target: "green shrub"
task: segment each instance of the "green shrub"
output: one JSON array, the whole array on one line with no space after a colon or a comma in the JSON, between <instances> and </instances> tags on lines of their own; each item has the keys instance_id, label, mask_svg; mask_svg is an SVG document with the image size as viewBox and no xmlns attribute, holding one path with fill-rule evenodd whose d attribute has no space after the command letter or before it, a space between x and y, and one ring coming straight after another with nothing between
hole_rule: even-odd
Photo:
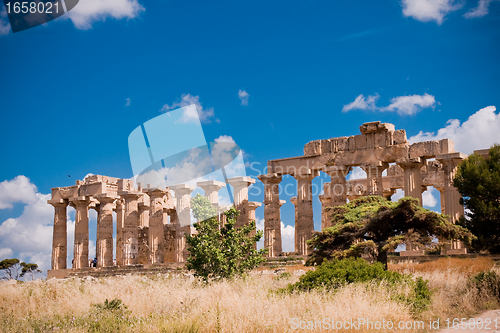
<instances>
[{"instance_id":1,"label":"green shrub","mask_svg":"<svg viewBox=\"0 0 500 333\"><path fill-rule=\"evenodd\" d=\"M493 297L497 300L500 300L500 276L496 272L492 271L484 271L486 272L481 272L474 276L469 279L469 288L475 288L483 294L483 296L489 296Z\"/></svg>"},{"instance_id":2,"label":"green shrub","mask_svg":"<svg viewBox=\"0 0 500 333\"><path fill-rule=\"evenodd\" d=\"M395 299L408 303L416 313L426 309L430 303L431 293L427 285L427 281L421 278L413 279L412 275L384 270L384 265L378 262L371 264L364 260L359 258L347 258L349 259L336 260L325 262L314 270L309 271L300 278L299 282L288 285L285 291L290 292L294 292L307 291L315 289L326 290L334 290L351 283L385 282L391 287L396 287L403 284L409 285L412 291L409 295L404 295L398 294Z\"/></svg>"}]
</instances>

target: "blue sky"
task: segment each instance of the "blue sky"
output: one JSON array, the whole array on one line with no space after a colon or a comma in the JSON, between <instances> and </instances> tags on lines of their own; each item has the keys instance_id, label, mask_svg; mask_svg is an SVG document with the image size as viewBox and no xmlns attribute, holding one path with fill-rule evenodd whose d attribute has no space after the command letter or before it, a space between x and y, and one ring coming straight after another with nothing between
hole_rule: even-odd
<instances>
[{"instance_id":1,"label":"blue sky","mask_svg":"<svg viewBox=\"0 0 500 333\"><path fill-rule=\"evenodd\" d=\"M0 110L2 117L0 136L0 257L18 256L25 260L39 261L46 268L50 255L52 207L42 204L51 187L68 186L91 173L130 179L132 173L127 144L128 135L138 126L184 100L198 104L206 139L211 142L222 135L229 136L245 151L245 160L261 170L267 160L302 155L304 144L312 140L358 134L361 123L376 120L393 123L415 141L446 137L456 140L456 149L468 154L500 141L500 118L494 106L500 106L500 1L407 0L399 1L200 1L81 0L71 12L48 24L12 34L3 11L0 15L0 62L3 66L0 84ZM293 225L293 205L288 202L281 208L284 225ZM316 199L314 206L316 224L319 228L320 203ZM432 191L436 203L432 208L439 211L439 197ZM262 195L252 195L251 200L263 201ZM263 208L258 208L257 217L263 219ZM248 168L246 173L256 177L257 172Z\"/></svg>"}]
</instances>

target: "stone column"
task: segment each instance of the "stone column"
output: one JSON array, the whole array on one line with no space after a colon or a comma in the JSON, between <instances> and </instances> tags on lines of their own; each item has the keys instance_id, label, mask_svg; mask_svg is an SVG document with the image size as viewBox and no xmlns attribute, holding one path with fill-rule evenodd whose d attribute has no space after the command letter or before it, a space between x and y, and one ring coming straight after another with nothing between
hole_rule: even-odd
<instances>
[{"instance_id":1,"label":"stone column","mask_svg":"<svg viewBox=\"0 0 500 333\"><path fill-rule=\"evenodd\" d=\"M113 217L112 215L114 203L117 197L113 196L109 196L106 194L95 197L100 203L100 211L98 215L97 228L96 254L97 256L97 267L106 267L113 266Z\"/></svg>"},{"instance_id":2,"label":"stone column","mask_svg":"<svg viewBox=\"0 0 500 333\"><path fill-rule=\"evenodd\" d=\"M404 188L405 196L412 197L418 199L421 206L422 206L422 179L421 175L420 170L425 164L425 159L417 157L418 158L407 158L396 161L396 162L404 171Z\"/></svg>"},{"instance_id":3,"label":"stone column","mask_svg":"<svg viewBox=\"0 0 500 333\"><path fill-rule=\"evenodd\" d=\"M347 201L347 196L348 188L347 184L346 177L351 170L351 166L337 165L335 166L326 167L322 170L329 175L331 179L329 192L330 200L330 206L337 206L344 205Z\"/></svg>"},{"instance_id":4,"label":"stone column","mask_svg":"<svg viewBox=\"0 0 500 333\"><path fill-rule=\"evenodd\" d=\"M248 202L248 188L251 184L256 183L254 179L250 177L236 177L227 179L228 182L233 188L234 205L236 209L240 211L235 224L235 228L239 228L249 223Z\"/></svg>"},{"instance_id":5,"label":"stone column","mask_svg":"<svg viewBox=\"0 0 500 333\"><path fill-rule=\"evenodd\" d=\"M443 213L449 216L449 221L455 224L464 214L464 208L460 203L461 196L457 189L453 185L453 179L457 171L457 167L467 156L461 153L449 153L436 156L436 159L443 165L444 177L444 188L440 195L444 198L444 209ZM450 248L446 249L446 254L460 254L467 253L467 250L461 241L453 240ZM441 202L443 203L443 198Z\"/></svg>"},{"instance_id":6,"label":"stone column","mask_svg":"<svg viewBox=\"0 0 500 333\"><path fill-rule=\"evenodd\" d=\"M124 221L122 231L122 248L117 248L117 254L120 250L122 253L122 265L138 265L138 250L139 246L138 239L139 214L138 207L138 200L142 194L130 192L121 192L119 193L124 199Z\"/></svg>"},{"instance_id":7,"label":"stone column","mask_svg":"<svg viewBox=\"0 0 500 333\"><path fill-rule=\"evenodd\" d=\"M307 255L311 252L306 242L311 239L314 231L314 226L312 202L312 180L318 175L317 171L308 170L303 173L298 173L293 176L297 179L297 218L295 228L297 238L295 242L297 246L295 250L300 255Z\"/></svg>"},{"instance_id":8,"label":"stone column","mask_svg":"<svg viewBox=\"0 0 500 333\"><path fill-rule=\"evenodd\" d=\"M116 262L117 266L119 266L123 265L123 259L122 261L123 254L123 250L122 252L123 246L122 233L124 225L124 200L122 199L117 199L116 204L116 212L117 216L116 227Z\"/></svg>"},{"instance_id":9,"label":"stone column","mask_svg":"<svg viewBox=\"0 0 500 333\"><path fill-rule=\"evenodd\" d=\"M280 211L281 204L279 197L279 184L282 180L282 176L275 173L265 175L261 175L258 177L260 181L264 183L264 240L264 247L268 249L267 257L278 257L282 252L281 226Z\"/></svg>"},{"instance_id":10,"label":"stone column","mask_svg":"<svg viewBox=\"0 0 500 333\"><path fill-rule=\"evenodd\" d=\"M218 209L218 193L221 188L226 186L226 184L222 182L213 180L209 181L199 182L198 181L197 186L203 189L205 194L205 195L216 209Z\"/></svg>"},{"instance_id":11,"label":"stone column","mask_svg":"<svg viewBox=\"0 0 500 333\"><path fill-rule=\"evenodd\" d=\"M67 268L66 264L67 258L67 207L68 203L67 200L62 199L60 200L50 200L47 202L55 208L53 231L52 253L51 270L65 269Z\"/></svg>"},{"instance_id":12,"label":"stone column","mask_svg":"<svg viewBox=\"0 0 500 333\"><path fill-rule=\"evenodd\" d=\"M164 220L164 215L163 210L164 198L168 190L157 188L153 189L149 189L146 191L150 198L150 206L149 229L148 241L149 247L149 259L151 264L163 263L164 257L164 226L163 228Z\"/></svg>"},{"instance_id":13,"label":"stone column","mask_svg":"<svg viewBox=\"0 0 500 333\"><path fill-rule=\"evenodd\" d=\"M384 191L382 179L382 174L384 170L388 168L388 163L382 162L376 162L378 163L360 165L361 167L367 174L367 195L377 195L382 196L384 195Z\"/></svg>"},{"instance_id":14,"label":"stone column","mask_svg":"<svg viewBox=\"0 0 500 333\"><path fill-rule=\"evenodd\" d=\"M191 224L191 215L190 211L191 207L191 199L190 195L194 189L194 186L185 184L178 185L172 186L169 188L175 192L176 202L176 209L179 221L181 227L190 226Z\"/></svg>"},{"instance_id":15,"label":"stone column","mask_svg":"<svg viewBox=\"0 0 500 333\"><path fill-rule=\"evenodd\" d=\"M326 208L331 206L330 205L331 201L331 197L324 194L323 195L319 195L318 197L322 205L321 227L321 230L331 226L331 224L329 218L329 212L326 211Z\"/></svg>"},{"instance_id":16,"label":"stone column","mask_svg":"<svg viewBox=\"0 0 500 333\"><path fill-rule=\"evenodd\" d=\"M71 202L75 205L76 212L75 213L75 226L74 247L74 251L73 268L77 269L90 267L89 266L88 256L89 252L89 228L88 207L91 201L86 197L78 197Z\"/></svg>"}]
</instances>

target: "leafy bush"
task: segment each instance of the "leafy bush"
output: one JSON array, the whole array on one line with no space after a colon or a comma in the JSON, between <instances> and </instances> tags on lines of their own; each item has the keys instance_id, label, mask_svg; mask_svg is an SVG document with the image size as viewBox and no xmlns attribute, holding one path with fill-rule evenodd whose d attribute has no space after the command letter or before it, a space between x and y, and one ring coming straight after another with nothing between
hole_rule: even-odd
<instances>
[{"instance_id":1,"label":"leafy bush","mask_svg":"<svg viewBox=\"0 0 500 333\"><path fill-rule=\"evenodd\" d=\"M314 270L309 271L300 278L299 282L288 285L286 291L290 292L299 291L307 291L315 289L328 290L334 290L351 283L386 282L390 286L394 287L405 284L410 286L411 291L410 295L396 295L397 300L407 302L416 313L426 309L430 303L431 294L426 281L421 278L413 279L412 275L385 270L383 264L379 262L371 264L364 260L359 258L350 258L340 260L326 261Z\"/></svg>"},{"instance_id":2,"label":"leafy bush","mask_svg":"<svg viewBox=\"0 0 500 333\"><path fill-rule=\"evenodd\" d=\"M485 296L491 296L497 299L495 300L500 300L500 276L496 272L492 271L485 271L480 273L470 278L469 283L469 288L475 288L481 293Z\"/></svg>"}]
</instances>

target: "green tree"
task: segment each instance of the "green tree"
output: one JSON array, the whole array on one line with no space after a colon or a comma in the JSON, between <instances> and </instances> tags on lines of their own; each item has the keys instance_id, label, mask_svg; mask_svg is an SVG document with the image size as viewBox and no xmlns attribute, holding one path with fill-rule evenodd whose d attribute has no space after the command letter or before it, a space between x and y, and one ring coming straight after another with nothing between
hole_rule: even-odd
<instances>
[{"instance_id":1,"label":"green tree","mask_svg":"<svg viewBox=\"0 0 500 333\"><path fill-rule=\"evenodd\" d=\"M332 226L314 234L309 243L314 249L308 264L320 264L325 260L337 258L358 257L364 254L370 256L372 260L380 262L387 268L387 253L403 243L410 243L416 246L432 248L443 244L445 241L433 242L436 236L440 239L458 239L469 243L474 237L467 229L450 223L446 216L421 207L417 199L406 197L396 202L389 201L379 196L367 196L352 201L344 205L331 208Z\"/></svg>"},{"instance_id":2,"label":"green tree","mask_svg":"<svg viewBox=\"0 0 500 333\"><path fill-rule=\"evenodd\" d=\"M255 221L251 221L249 224L237 229L234 226L239 212L233 207L228 211L224 213L226 217L226 221L224 225L220 227L220 222L216 219L213 208L208 199L198 194L192 201L193 216L200 222L193 224L198 233L192 236L187 236L188 249L190 254L187 260L187 268L194 271L196 276L200 277L205 281L216 279L231 278L237 275L241 275L257 266L266 259L264 259L265 250L256 250L255 245L262 237L262 231L258 231L254 234L255 226Z\"/></svg>"},{"instance_id":3,"label":"green tree","mask_svg":"<svg viewBox=\"0 0 500 333\"><path fill-rule=\"evenodd\" d=\"M453 183L460 193L462 197L459 202L467 209L466 216L459 221L459 224L470 230L478 238L472 244L472 248L477 251L486 250L492 253L496 254L500 253L500 145L496 144L489 149L489 157L485 159L476 154L472 154L459 165Z\"/></svg>"},{"instance_id":4,"label":"green tree","mask_svg":"<svg viewBox=\"0 0 500 333\"><path fill-rule=\"evenodd\" d=\"M41 273L41 269L40 271L37 264L31 263L20 262L20 260L16 258L11 259L5 259L0 262L0 270L3 274L1 279L9 280L13 279L17 280L20 278L25 277L28 273L33 281L36 273Z\"/></svg>"}]
</instances>

